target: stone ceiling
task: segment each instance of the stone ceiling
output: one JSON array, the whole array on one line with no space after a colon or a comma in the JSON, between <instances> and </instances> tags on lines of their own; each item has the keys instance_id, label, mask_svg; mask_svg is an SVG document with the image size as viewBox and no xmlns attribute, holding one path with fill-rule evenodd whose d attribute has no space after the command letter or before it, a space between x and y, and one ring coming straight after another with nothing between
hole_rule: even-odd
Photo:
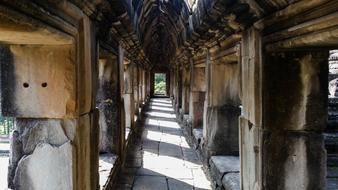
<instances>
[{"instance_id":1,"label":"stone ceiling","mask_svg":"<svg viewBox=\"0 0 338 190\"><path fill-rule=\"evenodd\" d=\"M186 64L191 52L197 52L207 48L215 47L229 38L233 34L239 35L246 28L262 18L268 18L258 24L271 29L286 27L285 25L272 26L274 22L272 18L288 19L282 15L293 14L287 9L274 16L274 12L281 10L292 4L297 4L300 0L109 0L71 0L83 10L100 25L99 37L101 42L109 44L113 47L120 43L126 51L126 55L130 60L146 67L152 67L156 65L167 66L179 63ZM308 6L312 4L319 4L318 0L310 0L307 4L296 5L299 7ZM264 35L275 32L267 30L263 31Z\"/></svg>"},{"instance_id":2,"label":"stone ceiling","mask_svg":"<svg viewBox=\"0 0 338 190\"><path fill-rule=\"evenodd\" d=\"M178 47L182 45L185 40L186 29L188 25L189 11L187 4L182 0L141 0L137 1L134 1L135 18L134 19L136 30L144 51L152 65L168 65L175 54Z\"/></svg>"}]
</instances>

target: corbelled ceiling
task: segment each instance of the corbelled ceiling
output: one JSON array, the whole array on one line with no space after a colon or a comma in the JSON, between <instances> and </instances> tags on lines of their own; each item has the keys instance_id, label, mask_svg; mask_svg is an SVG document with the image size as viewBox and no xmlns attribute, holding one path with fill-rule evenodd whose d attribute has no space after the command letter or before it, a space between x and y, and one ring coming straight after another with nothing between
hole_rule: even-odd
<instances>
[{"instance_id":1,"label":"corbelled ceiling","mask_svg":"<svg viewBox=\"0 0 338 190\"><path fill-rule=\"evenodd\" d=\"M241 31L260 19L270 15L275 11L283 9L289 5L296 4L300 0L72 0L80 7L85 10L87 14L96 19L102 30L98 31L101 43L110 44L120 44L126 51L126 56L132 61L147 68L155 66L168 67L173 63L187 64L192 52L201 52L205 49L217 46L234 34L240 36ZM270 22L267 20L263 25L268 28ZM311 0L308 4L315 4L319 1ZM265 35L274 31L264 31ZM282 25L269 28L279 28L284 26Z\"/></svg>"},{"instance_id":2,"label":"corbelled ceiling","mask_svg":"<svg viewBox=\"0 0 338 190\"><path fill-rule=\"evenodd\" d=\"M137 33L145 53L152 65L169 65L170 60L174 58L177 48L183 44L185 40L186 30L188 24L189 14L189 10L187 4L182 0L134 0L133 4L135 12L134 23L137 29Z\"/></svg>"}]
</instances>

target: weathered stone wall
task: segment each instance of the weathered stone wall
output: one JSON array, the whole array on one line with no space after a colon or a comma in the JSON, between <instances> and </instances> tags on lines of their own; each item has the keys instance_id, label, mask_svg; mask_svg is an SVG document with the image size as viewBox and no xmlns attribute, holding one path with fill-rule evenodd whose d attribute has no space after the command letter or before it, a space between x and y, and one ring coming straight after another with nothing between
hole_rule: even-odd
<instances>
[{"instance_id":1,"label":"weathered stone wall","mask_svg":"<svg viewBox=\"0 0 338 190\"><path fill-rule=\"evenodd\" d=\"M327 87L328 63L327 65L328 52L323 53L319 52L298 52L285 52L277 53L271 56L267 56L264 69L265 76L264 85L266 90L264 96L265 105L264 106L264 124L263 147L262 158L264 163L263 170L264 175L263 180L264 186L269 189L273 187L277 187L283 189L297 188L314 189L321 189L325 186L326 168L326 153L324 147L322 132L326 128L327 116L327 101L328 91ZM279 176L277 177L271 174L279 171ZM301 176L296 179L292 176Z\"/></svg>"}]
</instances>

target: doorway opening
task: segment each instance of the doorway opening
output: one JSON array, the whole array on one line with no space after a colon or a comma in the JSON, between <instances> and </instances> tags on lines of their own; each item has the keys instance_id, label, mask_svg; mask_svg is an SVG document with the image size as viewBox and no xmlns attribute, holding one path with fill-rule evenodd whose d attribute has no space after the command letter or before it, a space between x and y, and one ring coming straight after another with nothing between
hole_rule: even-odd
<instances>
[{"instance_id":1,"label":"doorway opening","mask_svg":"<svg viewBox=\"0 0 338 190\"><path fill-rule=\"evenodd\" d=\"M15 128L15 118L9 117L5 117L1 115L0 116L0 189L6 189L8 188L7 181L8 167L9 161L10 141L10 136L13 131Z\"/></svg>"},{"instance_id":2,"label":"doorway opening","mask_svg":"<svg viewBox=\"0 0 338 190\"><path fill-rule=\"evenodd\" d=\"M324 135L325 139L325 146L327 153L327 185L326 183L327 189L335 189L338 185L338 126L338 108L337 110L338 102L338 49L329 51L329 58L328 91L329 91L328 98L328 124L325 131Z\"/></svg>"},{"instance_id":3,"label":"doorway opening","mask_svg":"<svg viewBox=\"0 0 338 190\"><path fill-rule=\"evenodd\" d=\"M167 79L166 73L155 73L154 78L154 95L157 96L167 96L167 87L166 80L167 82L166 77Z\"/></svg>"}]
</instances>

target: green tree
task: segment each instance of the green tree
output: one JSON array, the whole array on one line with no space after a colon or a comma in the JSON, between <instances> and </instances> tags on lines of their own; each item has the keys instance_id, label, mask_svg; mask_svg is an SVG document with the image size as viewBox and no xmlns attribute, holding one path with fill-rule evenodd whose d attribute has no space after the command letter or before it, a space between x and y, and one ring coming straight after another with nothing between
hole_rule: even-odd
<instances>
[{"instance_id":1,"label":"green tree","mask_svg":"<svg viewBox=\"0 0 338 190\"><path fill-rule=\"evenodd\" d=\"M155 82L154 90L155 94L166 94L166 74L162 73L155 73L155 77L154 84Z\"/></svg>"}]
</instances>

